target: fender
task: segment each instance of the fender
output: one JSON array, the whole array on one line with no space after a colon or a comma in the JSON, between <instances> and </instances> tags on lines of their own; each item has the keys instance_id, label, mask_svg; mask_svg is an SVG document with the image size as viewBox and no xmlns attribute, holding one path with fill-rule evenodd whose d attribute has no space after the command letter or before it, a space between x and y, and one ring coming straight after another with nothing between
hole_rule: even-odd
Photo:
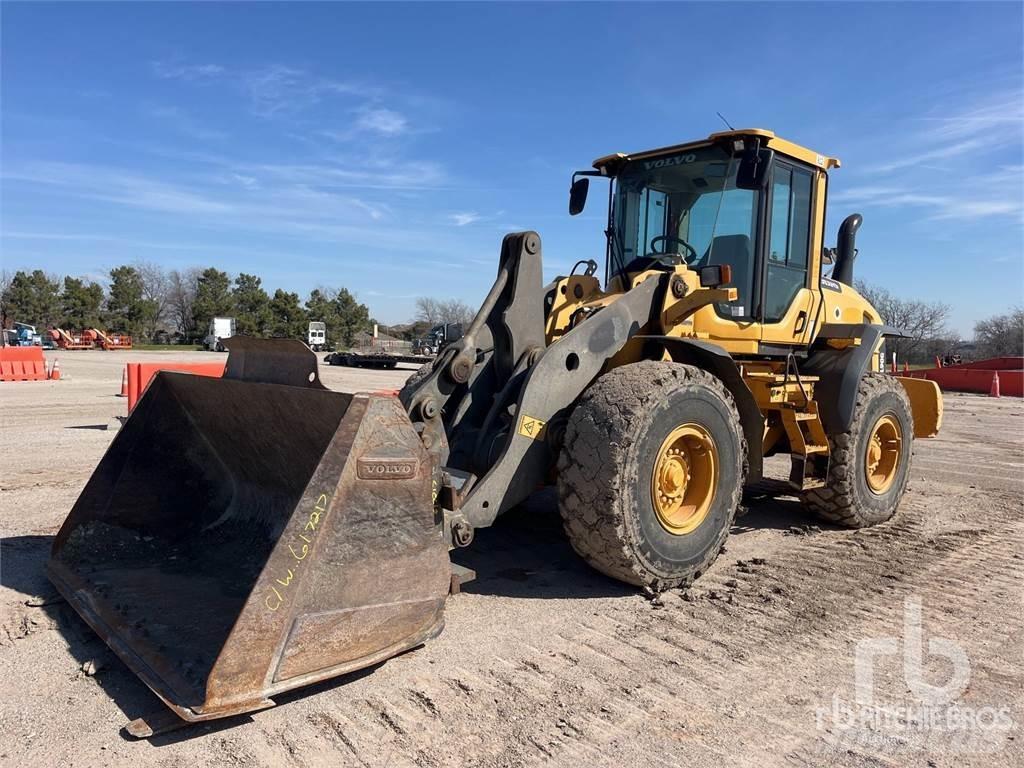
<instances>
[{"instance_id":1,"label":"fender","mask_svg":"<svg viewBox=\"0 0 1024 768\"><path fill-rule=\"evenodd\" d=\"M829 435L847 431L852 421L860 380L869 368L871 358L883 337L906 337L904 332L891 326L872 324L822 324L815 341L833 339L860 339L860 344L837 349L822 345L813 347L807 359L800 367L800 373L819 377L815 390L815 399L818 403L819 413Z\"/></svg>"},{"instance_id":2,"label":"fender","mask_svg":"<svg viewBox=\"0 0 1024 768\"><path fill-rule=\"evenodd\" d=\"M673 361L692 365L704 369L721 380L732 395L736 404L748 449L746 483L759 481L763 475L763 458L764 418L749 388L744 381L732 356L720 346L709 342L670 336L652 335L639 337L659 345L672 357ZM649 359L657 359L656 355Z\"/></svg>"}]
</instances>

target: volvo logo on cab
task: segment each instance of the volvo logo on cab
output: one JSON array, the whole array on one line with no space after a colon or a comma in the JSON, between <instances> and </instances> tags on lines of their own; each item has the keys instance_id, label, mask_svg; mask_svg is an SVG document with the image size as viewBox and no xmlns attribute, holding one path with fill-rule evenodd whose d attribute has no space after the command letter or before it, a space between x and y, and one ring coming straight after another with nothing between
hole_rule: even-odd
<instances>
[{"instance_id":1,"label":"volvo logo on cab","mask_svg":"<svg viewBox=\"0 0 1024 768\"><path fill-rule=\"evenodd\" d=\"M696 159L696 155L692 153L687 154L672 156L643 162L646 171L647 170L693 163Z\"/></svg>"}]
</instances>

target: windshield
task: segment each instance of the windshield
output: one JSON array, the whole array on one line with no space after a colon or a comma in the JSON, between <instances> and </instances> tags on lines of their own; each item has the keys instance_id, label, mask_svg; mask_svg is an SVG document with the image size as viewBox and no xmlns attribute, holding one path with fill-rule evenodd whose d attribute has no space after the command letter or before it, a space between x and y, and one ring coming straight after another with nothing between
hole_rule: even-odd
<instances>
[{"instance_id":1,"label":"windshield","mask_svg":"<svg viewBox=\"0 0 1024 768\"><path fill-rule=\"evenodd\" d=\"M609 251L608 278L630 271L648 268L657 258L666 263L678 258L693 268L716 264L730 264L733 269L733 285L738 289L739 300L718 308L720 313L732 317L748 317L751 304L754 244L756 240L757 192L735 187L739 159L731 156L722 146L715 145L650 159L632 161L623 167L617 178Z\"/></svg>"}]
</instances>

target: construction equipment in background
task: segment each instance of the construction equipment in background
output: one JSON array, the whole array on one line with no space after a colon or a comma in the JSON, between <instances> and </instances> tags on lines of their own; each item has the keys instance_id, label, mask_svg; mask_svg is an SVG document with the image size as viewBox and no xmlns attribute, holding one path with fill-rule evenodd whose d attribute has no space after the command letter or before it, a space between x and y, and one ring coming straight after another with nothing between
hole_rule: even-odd
<instances>
[{"instance_id":1,"label":"construction equipment in background","mask_svg":"<svg viewBox=\"0 0 1024 768\"><path fill-rule=\"evenodd\" d=\"M69 331L59 328L53 328L47 332L56 344L58 348L66 350L77 350L92 349L94 346L94 337L83 332L81 333Z\"/></svg>"},{"instance_id":2,"label":"construction equipment in background","mask_svg":"<svg viewBox=\"0 0 1024 768\"><path fill-rule=\"evenodd\" d=\"M133 348L132 336L119 333L106 333L98 329L90 329L83 333L83 337L87 337L91 339L96 347L109 351L114 350L128 350Z\"/></svg>"},{"instance_id":3,"label":"construction equipment in background","mask_svg":"<svg viewBox=\"0 0 1024 768\"><path fill-rule=\"evenodd\" d=\"M308 326L307 341L308 346L315 352L320 352L327 348L326 323L319 321L311 321Z\"/></svg>"},{"instance_id":4,"label":"construction equipment in background","mask_svg":"<svg viewBox=\"0 0 1024 768\"><path fill-rule=\"evenodd\" d=\"M37 331L35 326L19 322L14 322L11 329L4 329L4 344L8 346L18 346L23 347L42 346L42 337Z\"/></svg>"},{"instance_id":5,"label":"construction equipment in background","mask_svg":"<svg viewBox=\"0 0 1024 768\"><path fill-rule=\"evenodd\" d=\"M210 322L207 334L203 341L204 348L208 351L225 352L226 348L222 341L235 335L236 323L235 318L225 317L213 317Z\"/></svg>"},{"instance_id":6,"label":"construction equipment in background","mask_svg":"<svg viewBox=\"0 0 1024 768\"><path fill-rule=\"evenodd\" d=\"M836 524L860 528L891 518L907 486L914 438L937 434L943 410L938 386L929 381L887 375L880 367L883 339L899 335L852 286L858 214L842 222L831 275L823 275L827 173L840 162L758 129L714 133L707 139L631 155L610 154L572 177L569 214L582 212L592 177L610 180L604 281L590 258L544 286L540 236L531 231L505 236L494 284L467 330L410 380L397 398L377 393L350 395L329 391L319 382L315 355L299 341L229 338L227 369L222 380L159 372L108 450L54 541L48 573L66 599L183 721L205 720L272 706L275 694L380 662L440 632L452 573L446 550L470 545L475 533L545 484L555 484L568 540L585 561L607 575L654 592L690 583L716 559L732 525L744 484L760 481L766 455L789 454L791 486L809 508ZM142 719L128 728L138 736L170 725Z\"/></svg>"}]
</instances>

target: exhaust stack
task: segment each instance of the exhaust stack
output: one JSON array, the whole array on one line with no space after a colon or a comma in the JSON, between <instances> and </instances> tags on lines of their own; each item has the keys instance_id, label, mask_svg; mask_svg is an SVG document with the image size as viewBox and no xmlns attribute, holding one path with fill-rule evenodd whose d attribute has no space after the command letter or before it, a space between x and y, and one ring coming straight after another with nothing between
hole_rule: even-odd
<instances>
[{"instance_id":1,"label":"exhaust stack","mask_svg":"<svg viewBox=\"0 0 1024 768\"><path fill-rule=\"evenodd\" d=\"M853 286L853 264L856 257L855 241L857 232L863 221L862 216L857 212L847 217L841 224L838 235L836 262L831 275L832 279L850 286Z\"/></svg>"}]
</instances>

